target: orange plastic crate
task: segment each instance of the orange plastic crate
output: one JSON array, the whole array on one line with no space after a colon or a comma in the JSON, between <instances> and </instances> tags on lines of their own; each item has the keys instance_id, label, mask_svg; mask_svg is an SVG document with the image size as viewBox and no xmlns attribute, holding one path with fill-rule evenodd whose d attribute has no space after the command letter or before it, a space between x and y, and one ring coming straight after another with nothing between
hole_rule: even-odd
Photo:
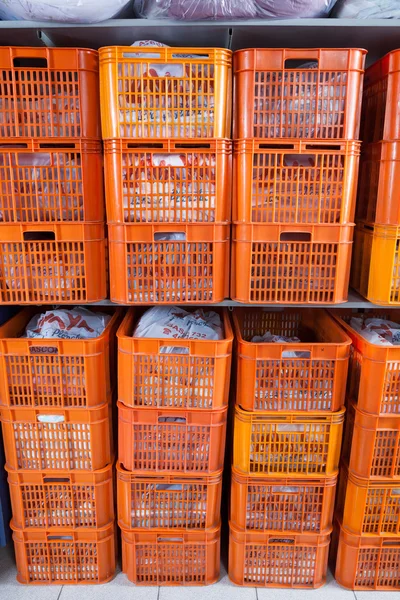
<instances>
[{"instance_id":1,"label":"orange plastic crate","mask_svg":"<svg viewBox=\"0 0 400 600\"><path fill-rule=\"evenodd\" d=\"M316 477L335 475L338 468L345 409L329 414L315 413L298 414L290 412L249 412L236 405L234 422L233 465L240 473L251 475L304 477L305 475Z\"/></svg>"},{"instance_id":2,"label":"orange plastic crate","mask_svg":"<svg viewBox=\"0 0 400 600\"><path fill-rule=\"evenodd\" d=\"M343 463L341 469L339 480L336 507L336 515L340 520L347 531L357 535L392 536L400 535L400 482L392 482L374 481L358 477L348 470L347 466Z\"/></svg>"},{"instance_id":3,"label":"orange plastic crate","mask_svg":"<svg viewBox=\"0 0 400 600\"><path fill-rule=\"evenodd\" d=\"M252 476L244 476L232 467L230 514L230 520L238 531L273 533L306 534L310 533L315 534L327 533L331 531L337 479L337 475L327 478L316 479L310 478L297 479L289 478L263 478Z\"/></svg>"},{"instance_id":4,"label":"orange plastic crate","mask_svg":"<svg viewBox=\"0 0 400 600\"><path fill-rule=\"evenodd\" d=\"M115 335L121 316L121 311L92 307L92 312L106 312L112 317L100 337L80 340L54 339L22 338L27 324L35 314L44 312L43 308L25 308L0 327L0 371L4 374L0 381L0 405L12 408L22 407L73 408L91 408L107 402L113 386L115 376L113 356Z\"/></svg>"},{"instance_id":5,"label":"orange plastic crate","mask_svg":"<svg viewBox=\"0 0 400 600\"><path fill-rule=\"evenodd\" d=\"M107 296L106 285L105 233L103 224L39 224L33 223L24 225L16 224L1 227L0 256L0 303L19 304L78 304L99 301Z\"/></svg>"},{"instance_id":6,"label":"orange plastic crate","mask_svg":"<svg viewBox=\"0 0 400 600\"><path fill-rule=\"evenodd\" d=\"M353 229L353 225L285 225L241 224L233 226L232 239L231 298L243 303L322 304L332 304L347 302L351 259Z\"/></svg>"},{"instance_id":7,"label":"orange plastic crate","mask_svg":"<svg viewBox=\"0 0 400 600\"><path fill-rule=\"evenodd\" d=\"M107 215L109 223L190 223L225 222L230 221L231 211L231 142L227 140L203 140L199 139L188 142L168 140L155 143L151 141L108 140L104 142Z\"/></svg>"},{"instance_id":8,"label":"orange plastic crate","mask_svg":"<svg viewBox=\"0 0 400 600\"><path fill-rule=\"evenodd\" d=\"M235 52L233 61L235 82L233 133L234 139L249 138L270 138L339 139L354 140L358 138L365 56L366 51L358 49L262 49L240 50ZM315 67L307 68L310 61L315 63Z\"/></svg>"},{"instance_id":9,"label":"orange plastic crate","mask_svg":"<svg viewBox=\"0 0 400 600\"><path fill-rule=\"evenodd\" d=\"M0 51L0 67L2 75L0 85L0 138L49 138L88 138L101 139L99 99L98 95L99 75L98 51L72 48L2 47Z\"/></svg>"},{"instance_id":10,"label":"orange plastic crate","mask_svg":"<svg viewBox=\"0 0 400 600\"><path fill-rule=\"evenodd\" d=\"M118 402L119 416L119 459L126 470L147 473L151 471L194 474L195 473L210 474L221 469L224 461L227 408L212 411L164 410L133 409L125 407L122 403Z\"/></svg>"},{"instance_id":11,"label":"orange plastic crate","mask_svg":"<svg viewBox=\"0 0 400 600\"><path fill-rule=\"evenodd\" d=\"M13 527L13 537L17 569L17 579L18 583L45 585L54 584L58 585L73 584L95 584L106 583L113 578L116 566L116 554L114 525L112 524L102 529L79 531L71 531L67 533L62 529L49 532L39 530L23 531Z\"/></svg>"},{"instance_id":12,"label":"orange plastic crate","mask_svg":"<svg viewBox=\"0 0 400 600\"><path fill-rule=\"evenodd\" d=\"M110 280L111 300L118 303L172 304L189 302L195 304L204 304L220 302L229 296L229 265L230 225L163 224L149 225L130 224L128 225L109 225ZM176 237L171 241L164 238L170 233Z\"/></svg>"},{"instance_id":13,"label":"orange plastic crate","mask_svg":"<svg viewBox=\"0 0 400 600\"><path fill-rule=\"evenodd\" d=\"M237 378L236 401L243 409L251 411L337 411L344 405L348 364L351 341L325 310L295 309L284 309L280 311L264 309L248 309L240 308L233 311L233 319L237 349L236 368ZM262 336L267 330L273 334L299 337L304 342L298 343L284 343L250 342L254 336ZM296 352L302 355L296 357Z\"/></svg>"},{"instance_id":14,"label":"orange plastic crate","mask_svg":"<svg viewBox=\"0 0 400 600\"><path fill-rule=\"evenodd\" d=\"M1 143L0 151L0 224L22 222L27 223L74 222L103 222L105 217L103 181L103 160L101 143L96 141L59 140L55 142L52 138L36 140L19 140L12 143Z\"/></svg>"},{"instance_id":15,"label":"orange plastic crate","mask_svg":"<svg viewBox=\"0 0 400 600\"><path fill-rule=\"evenodd\" d=\"M325 535L306 534L290 535L286 533L281 538L278 533L268 534L260 532L240 532L230 522L229 551L229 577L233 583L240 586L286 588L319 588L325 583L327 569L328 551L330 537L329 533Z\"/></svg>"},{"instance_id":16,"label":"orange plastic crate","mask_svg":"<svg viewBox=\"0 0 400 600\"><path fill-rule=\"evenodd\" d=\"M175 585L187 586L208 585L214 583L218 580L220 569L220 527L204 532L193 531L177 534L174 530L166 529L150 532L133 532L122 529L122 569L130 581L138 585L160 585L164 586Z\"/></svg>"},{"instance_id":17,"label":"orange plastic crate","mask_svg":"<svg viewBox=\"0 0 400 600\"><path fill-rule=\"evenodd\" d=\"M144 47L136 48L120 46L101 48L99 52L100 60L100 89L103 139L124 138L154 139L167 138L231 138L232 53L228 50L212 48L196 48Z\"/></svg>"},{"instance_id":18,"label":"orange plastic crate","mask_svg":"<svg viewBox=\"0 0 400 600\"><path fill-rule=\"evenodd\" d=\"M216 309L220 314L224 329L224 340L200 340L149 338L133 337L133 332L139 319L144 311L139 309L130 309L126 315L117 332L118 342L118 398L124 405L132 408L199 409L209 410L221 408L228 405L233 334L227 310ZM165 352L174 349L175 353Z\"/></svg>"},{"instance_id":19,"label":"orange plastic crate","mask_svg":"<svg viewBox=\"0 0 400 600\"><path fill-rule=\"evenodd\" d=\"M361 139L365 142L378 142L382 140L400 140L400 118L398 110L398 99L400 92L400 50L394 50L365 70L362 114L361 115Z\"/></svg>"},{"instance_id":20,"label":"orange plastic crate","mask_svg":"<svg viewBox=\"0 0 400 600\"><path fill-rule=\"evenodd\" d=\"M357 141L335 143L324 141L317 144L299 140L285 141L269 144L262 140L236 140L234 148L234 161L235 195L233 205L233 221L270 224L346 224L354 222L354 218L360 145Z\"/></svg>"},{"instance_id":21,"label":"orange plastic crate","mask_svg":"<svg viewBox=\"0 0 400 600\"><path fill-rule=\"evenodd\" d=\"M400 349L397 345L384 347L373 344L366 340L363 336L350 326L350 321L352 317L360 318L364 320L370 318L381 318L400 323L400 310L396 309L385 310L381 309L365 309L361 312L355 312L351 309L332 310L331 313L345 330L347 335L351 338L352 344L349 365L349 376L347 386L347 394L349 399L355 402L360 410L366 413L376 415L400 415Z\"/></svg>"},{"instance_id":22,"label":"orange plastic crate","mask_svg":"<svg viewBox=\"0 0 400 600\"><path fill-rule=\"evenodd\" d=\"M367 414L359 410L353 403L349 403L342 452L343 460L348 464L350 469L356 476L373 480L395 480L400 481L400 418L395 415L376 416Z\"/></svg>"},{"instance_id":23,"label":"orange plastic crate","mask_svg":"<svg viewBox=\"0 0 400 600\"><path fill-rule=\"evenodd\" d=\"M112 450L111 427L111 405L105 404L99 408L62 410L51 408L30 409L26 408L7 409L1 408L3 438L7 467L14 470L67 471L94 471L106 467L113 459Z\"/></svg>"},{"instance_id":24,"label":"orange plastic crate","mask_svg":"<svg viewBox=\"0 0 400 600\"><path fill-rule=\"evenodd\" d=\"M120 526L125 529L132 530L167 529L174 530L208 530L218 526L221 516L222 471L206 476L199 477L176 475L172 476L158 473L143 475L138 475L125 470L121 465L117 463L118 509L118 518Z\"/></svg>"},{"instance_id":25,"label":"orange plastic crate","mask_svg":"<svg viewBox=\"0 0 400 600\"><path fill-rule=\"evenodd\" d=\"M400 142L380 142L371 144L365 144L361 153L360 166L360 173L358 189L357 212L357 220L387 225L400 225L400 187L398 183L400 176Z\"/></svg>"},{"instance_id":26,"label":"orange plastic crate","mask_svg":"<svg viewBox=\"0 0 400 600\"><path fill-rule=\"evenodd\" d=\"M65 472L59 473L55 476L53 472L15 471L8 469L8 479L13 515L13 524L16 528L25 530L40 529L50 530L55 529L79 529L102 528L113 522L115 517L113 495L113 465L111 464L103 469L92 472Z\"/></svg>"},{"instance_id":27,"label":"orange plastic crate","mask_svg":"<svg viewBox=\"0 0 400 600\"><path fill-rule=\"evenodd\" d=\"M399 571L400 559L400 536L387 537L356 535L350 533L336 523L332 537L331 557L334 565L336 562L335 577L338 583L347 589L365 591L369 590L390 591L400 590L400 575Z\"/></svg>"}]
</instances>

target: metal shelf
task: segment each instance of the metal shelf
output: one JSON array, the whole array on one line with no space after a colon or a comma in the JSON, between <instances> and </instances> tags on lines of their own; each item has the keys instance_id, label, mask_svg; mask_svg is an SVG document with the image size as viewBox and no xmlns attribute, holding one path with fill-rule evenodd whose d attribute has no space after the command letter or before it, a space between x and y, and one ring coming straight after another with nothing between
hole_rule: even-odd
<instances>
[{"instance_id":1,"label":"metal shelf","mask_svg":"<svg viewBox=\"0 0 400 600\"><path fill-rule=\"evenodd\" d=\"M42 45L65 46L77 46L93 48L109 45L129 45L139 39L154 39L173 46L226 47L235 50L248 47L363 47L369 51L368 62L372 62L389 51L400 47L400 20L373 19L369 20L334 19L309 19L234 21L213 21L191 22L138 19L131 18L111 20L95 24L64 24L41 22L15 21L0 21L0 45L9 45L38 46Z\"/></svg>"},{"instance_id":2,"label":"metal shelf","mask_svg":"<svg viewBox=\"0 0 400 600\"><path fill-rule=\"evenodd\" d=\"M205 305L210 309L217 306L224 307L255 307L278 308L288 307L319 308L349 308L353 309L368 308L376 308L379 306L370 302L354 291L350 289L347 303L339 304L324 305L296 304L250 304L240 303L230 299L226 299L222 302L214 304ZM96 303L90 304L92 306L152 306L152 303L139 303L122 305L114 303L109 300L104 300ZM197 304L186 303L182 304L177 301L176 304L183 306L201 306Z\"/></svg>"}]
</instances>

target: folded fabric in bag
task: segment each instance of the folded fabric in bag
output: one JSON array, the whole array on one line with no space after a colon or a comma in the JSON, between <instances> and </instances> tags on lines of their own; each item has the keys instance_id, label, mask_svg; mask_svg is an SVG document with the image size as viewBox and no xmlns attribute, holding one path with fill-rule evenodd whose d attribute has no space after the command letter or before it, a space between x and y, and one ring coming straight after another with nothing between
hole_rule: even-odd
<instances>
[{"instance_id":1,"label":"folded fabric in bag","mask_svg":"<svg viewBox=\"0 0 400 600\"><path fill-rule=\"evenodd\" d=\"M385 319L375 318L364 319L357 317L353 317L350 321L350 326L362 335L367 340L371 343L378 345L400 345L400 324Z\"/></svg>"},{"instance_id":2,"label":"folded fabric in bag","mask_svg":"<svg viewBox=\"0 0 400 600\"><path fill-rule=\"evenodd\" d=\"M223 338L223 332L221 318L216 312L197 309L193 312L189 312L184 309L176 307L163 307L154 307L146 311L140 319L133 333L134 337L156 338L217 340Z\"/></svg>"},{"instance_id":3,"label":"folded fabric in bag","mask_svg":"<svg viewBox=\"0 0 400 600\"><path fill-rule=\"evenodd\" d=\"M70 310L66 309L51 310L40 314L36 314L29 322L22 337L32 338L79 339L94 338L100 336L103 332L112 316L102 313L96 313L84 308L75 308Z\"/></svg>"}]
</instances>

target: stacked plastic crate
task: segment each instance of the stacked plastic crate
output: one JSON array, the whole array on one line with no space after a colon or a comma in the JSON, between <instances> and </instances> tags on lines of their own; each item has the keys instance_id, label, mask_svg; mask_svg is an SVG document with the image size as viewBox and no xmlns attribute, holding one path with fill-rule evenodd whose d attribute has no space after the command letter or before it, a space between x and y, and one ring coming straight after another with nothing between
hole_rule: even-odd
<instances>
[{"instance_id":1,"label":"stacked plastic crate","mask_svg":"<svg viewBox=\"0 0 400 600\"><path fill-rule=\"evenodd\" d=\"M252 49L237 51L234 55L235 94L234 99L234 187L231 298L248 303L308 303L329 304L347 301L360 145L358 138L365 51L354 49Z\"/></svg>"},{"instance_id":2,"label":"stacked plastic crate","mask_svg":"<svg viewBox=\"0 0 400 600\"><path fill-rule=\"evenodd\" d=\"M84 340L27 338L23 336L27 324L40 309L27 307L0 327L0 369L3 375L0 381L0 403L4 444L12 509L12 526L19 582L30 584L102 583L112 578L115 568L115 519L113 497L113 463L111 406L112 374L115 365L112 359L112 341L115 336L119 317L118 313L113 314L104 332L100 337Z\"/></svg>"},{"instance_id":3,"label":"stacked plastic crate","mask_svg":"<svg viewBox=\"0 0 400 600\"><path fill-rule=\"evenodd\" d=\"M233 441L233 461L230 517L229 576L237 585L287 587L319 587L325 581L344 416L343 410L350 344L350 340L325 310L287 309L276 311L243 308L234 311L234 331L236 339L237 381ZM303 341L282 343L262 341L262 337L267 331L276 336L296 337Z\"/></svg>"},{"instance_id":4,"label":"stacked plastic crate","mask_svg":"<svg viewBox=\"0 0 400 600\"><path fill-rule=\"evenodd\" d=\"M343 462L341 471L336 512L337 519L332 547L332 561L336 563L336 578L343 586L355 590L400 590L400 376L400 349L395 346L378 346L365 339L351 325L351 319L355 317L363 320L372 317L384 318L400 323L400 310L371 310L357 314L347 311L337 311L337 318L353 341L348 390L348 410L342 454Z\"/></svg>"},{"instance_id":5,"label":"stacked plastic crate","mask_svg":"<svg viewBox=\"0 0 400 600\"><path fill-rule=\"evenodd\" d=\"M143 311L130 309L118 331L119 463L117 468L118 488L118 519L122 532L122 568L132 582L144 585L202 585L212 583L218 579L220 560L220 509L233 334L227 312L220 311L225 337L219 341L204 340L139 338L134 336L135 326Z\"/></svg>"},{"instance_id":6,"label":"stacked plastic crate","mask_svg":"<svg viewBox=\"0 0 400 600\"><path fill-rule=\"evenodd\" d=\"M353 287L372 302L379 305L400 305L400 270L399 251L400 229L400 188L399 184L400 146L400 113L398 109L398 99L400 92L400 49L388 54L366 70L361 125L361 134L363 145L360 166L360 177L357 206L355 239L351 281Z\"/></svg>"},{"instance_id":7,"label":"stacked plastic crate","mask_svg":"<svg viewBox=\"0 0 400 600\"><path fill-rule=\"evenodd\" d=\"M109 226L111 299L117 302L140 304L207 304L223 300L228 295L229 271L231 164L231 53L225 50L154 47L102 48L100 55L103 135L104 139L107 213ZM218 578L220 554L220 509L232 343L233 336L227 313L220 311L225 337L218 341L135 337L135 328L144 308L128 312L118 332L119 359L118 393L119 427L118 518L122 533L122 568L132 582L147 585L199 585L211 583Z\"/></svg>"},{"instance_id":8,"label":"stacked plastic crate","mask_svg":"<svg viewBox=\"0 0 400 600\"><path fill-rule=\"evenodd\" d=\"M4 444L13 515L12 523L19 582L32 584L99 583L111 578L115 569L114 512L112 488L111 390L109 343L116 330L118 316L114 315L102 337L87 340L24 338L25 329L31 318L44 309L26 308L0 327L0 404ZM105 233L98 88L98 53L90 50L2 47L0 51L0 186L0 302L17 304L72 304L100 300L106 296Z\"/></svg>"},{"instance_id":9,"label":"stacked plastic crate","mask_svg":"<svg viewBox=\"0 0 400 600\"><path fill-rule=\"evenodd\" d=\"M224 300L229 294L231 151L231 52L227 50L156 47L106 47L100 50L101 103L105 159L106 192L110 259L111 300L126 304L139 303L164 304L189 303L205 304Z\"/></svg>"},{"instance_id":10,"label":"stacked plastic crate","mask_svg":"<svg viewBox=\"0 0 400 600\"><path fill-rule=\"evenodd\" d=\"M0 52L0 171L1 185L0 208L0 302L13 304L80 303L97 301L106 297L106 275L103 177L98 88L98 52L69 48L17 48L1 47Z\"/></svg>"}]
</instances>

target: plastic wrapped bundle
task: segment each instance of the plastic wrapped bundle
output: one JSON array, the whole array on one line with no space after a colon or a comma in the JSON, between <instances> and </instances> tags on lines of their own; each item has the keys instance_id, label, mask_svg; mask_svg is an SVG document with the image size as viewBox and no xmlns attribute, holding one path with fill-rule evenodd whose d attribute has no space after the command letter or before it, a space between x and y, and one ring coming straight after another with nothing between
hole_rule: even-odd
<instances>
[{"instance_id":1,"label":"plastic wrapped bundle","mask_svg":"<svg viewBox=\"0 0 400 600\"><path fill-rule=\"evenodd\" d=\"M11 0L0 0L0 17L4 20L50 21L56 22L77 23L92 23L104 21L112 18L118 15L121 10L131 4L132 0Z\"/></svg>"},{"instance_id":2,"label":"plastic wrapped bundle","mask_svg":"<svg viewBox=\"0 0 400 600\"><path fill-rule=\"evenodd\" d=\"M370 19L374 18L385 19L400 19L400 4L399 0L338 0L334 10L331 16L337 18L360 19Z\"/></svg>"},{"instance_id":3,"label":"plastic wrapped bundle","mask_svg":"<svg viewBox=\"0 0 400 600\"><path fill-rule=\"evenodd\" d=\"M276 18L310 18L327 16L337 0L136 0L135 6L140 16L155 19L165 18L185 20L225 19Z\"/></svg>"}]
</instances>

